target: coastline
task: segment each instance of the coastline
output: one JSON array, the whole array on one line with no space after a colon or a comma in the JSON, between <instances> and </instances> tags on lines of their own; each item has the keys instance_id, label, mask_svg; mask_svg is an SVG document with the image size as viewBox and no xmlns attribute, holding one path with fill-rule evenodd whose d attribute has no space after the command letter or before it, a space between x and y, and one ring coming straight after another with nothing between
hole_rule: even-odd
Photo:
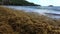
<instances>
[{"instance_id":1,"label":"coastline","mask_svg":"<svg viewBox=\"0 0 60 34\"><path fill-rule=\"evenodd\" d=\"M35 34L33 33L38 34L49 34L60 33L60 24L58 23L60 23L59 19L58 21L56 20L54 20L48 17L41 15L40 15L33 13L29 13L22 11L10 9L8 8L0 7L0 26L1 24L0 29L1 33L6 34L32 34L30 33ZM6 29L6 30L5 31L5 29ZM50 31L50 32L49 33L49 31Z\"/></svg>"}]
</instances>

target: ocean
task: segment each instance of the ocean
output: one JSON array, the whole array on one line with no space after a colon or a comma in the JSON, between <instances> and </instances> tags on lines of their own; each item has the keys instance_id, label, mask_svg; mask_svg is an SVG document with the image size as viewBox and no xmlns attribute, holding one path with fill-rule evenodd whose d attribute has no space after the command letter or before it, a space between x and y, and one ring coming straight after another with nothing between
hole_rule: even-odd
<instances>
[{"instance_id":1,"label":"ocean","mask_svg":"<svg viewBox=\"0 0 60 34\"><path fill-rule=\"evenodd\" d=\"M47 16L51 18L55 18L60 19L60 6L49 7L47 6L3 6L9 8L16 10L22 10L28 12L34 12Z\"/></svg>"}]
</instances>

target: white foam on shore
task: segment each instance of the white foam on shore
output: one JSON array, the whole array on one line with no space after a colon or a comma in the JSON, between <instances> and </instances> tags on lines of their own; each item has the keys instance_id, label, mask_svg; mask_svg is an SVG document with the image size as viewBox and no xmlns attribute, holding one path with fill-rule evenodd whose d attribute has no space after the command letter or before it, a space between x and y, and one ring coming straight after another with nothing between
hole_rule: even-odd
<instances>
[{"instance_id":1,"label":"white foam on shore","mask_svg":"<svg viewBox=\"0 0 60 34\"><path fill-rule=\"evenodd\" d=\"M60 16L48 15L44 14L47 13L51 13L60 14L60 12L51 10L41 9L35 9L23 6L3 6L9 8L16 10L22 10L28 12L34 12L44 15L54 18L60 18Z\"/></svg>"}]
</instances>

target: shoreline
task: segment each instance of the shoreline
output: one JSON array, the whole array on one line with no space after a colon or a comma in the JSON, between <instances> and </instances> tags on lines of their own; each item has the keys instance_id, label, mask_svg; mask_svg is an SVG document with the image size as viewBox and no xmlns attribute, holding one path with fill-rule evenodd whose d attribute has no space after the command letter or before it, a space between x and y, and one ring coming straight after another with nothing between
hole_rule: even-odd
<instances>
[{"instance_id":1,"label":"shoreline","mask_svg":"<svg viewBox=\"0 0 60 34\"><path fill-rule=\"evenodd\" d=\"M17 6L17 7L16 6L3 6L7 8L10 8L15 10L21 10L26 12L36 12L36 13L39 13L39 14L44 15L46 16L49 17L48 15L46 15L46 13L57 13L51 10L44 10L44 9L33 9L33 8L29 8L29 7L22 7L22 6ZM49 18L53 18L54 19L56 18L56 19L60 19L58 15L52 15L52 17ZM58 11L57 14L59 13ZM50 14L49 15L51 16ZM51 11L52 11L52 12ZM55 16L55 17L54 16ZM54 18L53 17L54 17Z\"/></svg>"},{"instance_id":2,"label":"shoreline","mask_svg":"<svg viewBox=\"0 0 60 34\"><path fill-rule=\"evenodd\" d=\"M0 7L0 26L1 24L0 29L1 33L6 34L32 34L30 33L35 34L50 34L60 33L60 20L56 21L58 20L54 20L50 18L43 15L39 15L35 13L29 13L31 12L28 13L23 11L8 9L10 8ZM53 32L54 32L55 33L53 33Z\"/></svg>"}]
</instances>

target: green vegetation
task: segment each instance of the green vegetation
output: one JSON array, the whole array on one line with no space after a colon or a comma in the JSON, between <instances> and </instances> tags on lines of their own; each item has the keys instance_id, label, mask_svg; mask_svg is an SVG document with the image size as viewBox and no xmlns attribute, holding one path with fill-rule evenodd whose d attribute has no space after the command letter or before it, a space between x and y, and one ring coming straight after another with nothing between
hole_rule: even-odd
<instances>
[{"instance_id":1,"label":"green vegetation","mask_svg":"<svg viewBox=\"0 0 60 34\"><path fill-rule=\"evenodd\" d=\"M39 5L32 3L29 2L25 0L3 0L1 4L3 3L3 5L15 5L26 6L39 6ZM0 1L1 1L2 0L0 0Z\"/></svg>"},{"instance_id":2,"label":"green vegetation","mask_svg":"<svg viewBox=\"0 0 60 34\"><path fill-rule=\"evenodd\" d=\"M27 12L29 13L22 11L14 10L2 7L0 7L0 34L60 34L60 21L58 20L54 20L48 17L41 15L40 15L36 13L36 14L32 12L31 13Z\"/></svg>"}]
</instances>

